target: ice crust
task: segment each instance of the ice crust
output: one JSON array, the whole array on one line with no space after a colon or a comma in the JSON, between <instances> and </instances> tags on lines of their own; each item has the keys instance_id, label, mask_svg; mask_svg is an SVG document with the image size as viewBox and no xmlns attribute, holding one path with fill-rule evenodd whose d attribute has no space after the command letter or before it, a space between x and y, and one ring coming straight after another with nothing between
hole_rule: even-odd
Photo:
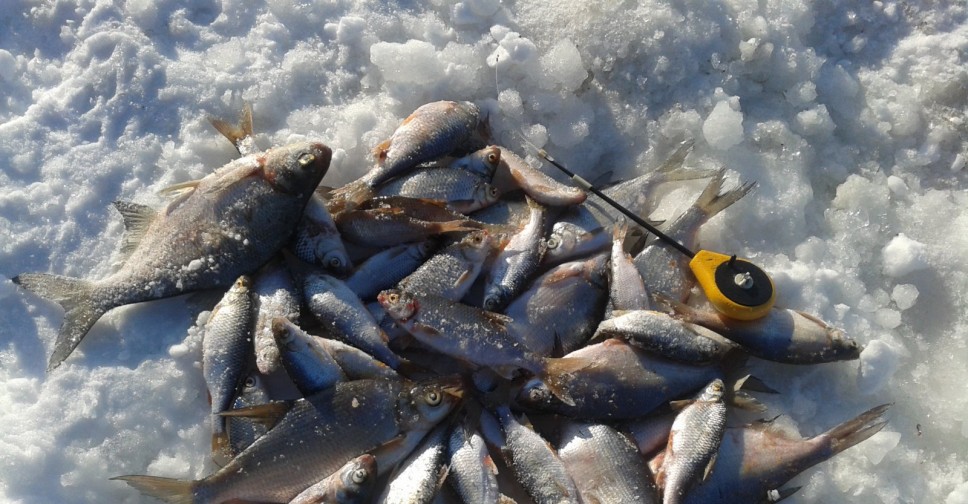
<instances>
[{"instance_id":1,"label":"ice crust","mask_svg":"<svg viewBox=\"0 0 968 504\"><path fill-rule=\"evenodd\" d=\"M493 0L410 2L268 0L263 2L150 0L50 2L10 0L0 15L0 389L0 502L143 502L135 491L109 477L132 473L196 479L210 473L208 409L200 366L200 335L190 330L199 309L180 298L126 307L106 314L67 361L48 376L44 371L62 315L58 306L21 291L9 279L22 272L42 271L98 279L116 269L122 224L110 204L119 198L159 206L158 189L205 175L233 158L235 150L207 124L206 115L234 119L244 101L253 104L257 139L262 147L315 138L334 148L334 163L323 184L340 185L360 175L373 164L369 152L421 103L444 99L472 100L489 113L495 142L534 157L526 138L590 180L609 171L618 180L653 168L684 139L696 140L688 167L727 169L729 182L756 181L757 190L710 222L699 235L703 247L749 257L774 275L780 305L818 315L867 345L859 361L803 368L752 361L751 371L782 393L763 401L806 436L814 435L879 403L894 402L885 432L800 476L790 485L803 487L788 503L842 502L865 503L968 502L968 254L968 203L964 112L968 106L968 10L963 2L820 2L727 0L722 2L500 2ZM696 191L672 188L661 208L681 207Z\"/></svg>"}]
</instances>

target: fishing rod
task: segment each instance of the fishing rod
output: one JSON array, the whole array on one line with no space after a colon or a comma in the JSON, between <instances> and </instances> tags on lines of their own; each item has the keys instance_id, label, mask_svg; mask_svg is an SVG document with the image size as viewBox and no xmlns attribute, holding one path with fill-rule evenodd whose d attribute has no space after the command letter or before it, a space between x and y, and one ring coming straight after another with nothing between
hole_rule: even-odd
<instances>
[{"instance_id":1,"label":"fishing rod","mask_svg":"<svg viewBox=\"0 0 968 504\"><path fill-rule=\"evenodd\" d=\"M594 194L637 224L686 256L690 258L689 266L710 302L719 312L728 317L741 320L754 320L764 317L774 305L776 294L774 285L768 274L750 261L739 258L735 255L727 255L706 250L693 251L656 228L615 201L598 189L585 179L569 170L553 158L543 149L538 149L538 155L566 174L579 187Z\"/></svg>"}]
</instances>

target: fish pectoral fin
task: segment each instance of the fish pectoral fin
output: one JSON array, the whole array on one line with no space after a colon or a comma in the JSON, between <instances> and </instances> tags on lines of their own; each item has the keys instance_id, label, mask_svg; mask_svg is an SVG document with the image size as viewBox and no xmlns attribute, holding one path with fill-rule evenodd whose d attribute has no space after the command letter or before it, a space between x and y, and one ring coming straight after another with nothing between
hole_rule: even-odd
<instances>
[{"instance_id":1,"label":"fish pectoral fin","mask_svg":"<svg viewBox=\"0 0 968 504\"><path fill-rule=\"evenodd\" d=\"M164 188L158 191L158 194L164 197L173 199L190 193L194 191L200 183L202 179L197 179L172 185Z\"/></svg>"},{"instance_id":2,"label":"fish pectoral fin","mask_svg":"<svg viewBox=\"0 0 968 504\"><path fill-rule=\"evenodd\" d=\"M125 233L120 250L121 254L126 258L135 250L144 236L148 228L157 216L157 212L150 207L141 204L119 200L112 203L122 216L125 229Z\"/></svg>"},{"instance_id":3,"label":"fish pectoral fin","mask_svg":"<svg viewBox=\"0 0 968 504\"><path fill-rule=\"evenodd\" d=\"M709 477L712 473L718 456L718 451L711 456L708 464L706 465L704 473L701 481L705 482Z\"/></svg>"},{"instance_id":4,"label":"fish pectoral fin","mask_svg":"<svg viewBox=\"0 0 968 504\"><path fill-rule=\"evenodd\" d=\"M193 494L195 483L194 481L179 480L170 478L157 477L144 475L125 475L111 478L109 479L124 481L130 486L136 489L144 495L153 497L166 502L176 504L189 504L194 502Z\"/></svg>"},{"instance_id":5,"label":"fish pectoral fin","mask_svg":"<svg viewBox=\"0 0 968 504\"><path fill-rule=\"evenodd\" d=\"M482 311L483 315L487 320L488 322L497 327L503 329L507 329L507 326L513 322L512 318L502 314L494 312Z\"/></svg>"},{"instance_id":6,"label":"fish pectoral fin","mask_svg":"<svg viewBox=\"0 0 968 504\"><path fill-rule=\"evenodd\" d=\"M225 417L237 417L248 418L271 429L291 408L291 401L273 401L265 404L236 409L221 412L219 415Z\"/></svg>"},{"instance_id":7,"label":"fish pectoral fin","mask_svg":"<svg viewBox=\"0 0 968 504\"><path fill-rule=\"evenodd\" d=\"M379 460L393 458L394 452L398 452L406 449L407 434L401 434L397 436L368 452Z\"/></svg>"},{"instance_id":8,"label":"fish pectoral fin","mask_svg":"<svg viewBox=\"0 0 968 504\"><path fill-rule=\"evenodd\" d=\"M673 411L680 411L684 409L696 401L693 399L685 399L683 400L675 400L669 402L669 408Z\"/></svg>"}]
</instances>

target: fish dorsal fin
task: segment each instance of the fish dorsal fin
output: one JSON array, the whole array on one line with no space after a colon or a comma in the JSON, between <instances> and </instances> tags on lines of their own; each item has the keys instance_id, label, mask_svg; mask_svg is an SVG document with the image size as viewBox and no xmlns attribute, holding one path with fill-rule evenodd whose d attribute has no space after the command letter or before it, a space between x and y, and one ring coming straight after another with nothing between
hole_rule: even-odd
<instances>
[{"instance_id":1,"label":"fish dorsal fin","mask_svg":"<svg viewBox=\"0 0 968 504\"><path fill-rule=\"evenodd\" d=\"M224 417L239 417L248 418L271 429L292 407L291 401L273 401L265 404L225 411L219 414Z\"/></svg>"},{"instance_id":2,"label":"fish dorsal fin","mask_svg":"<svg viewBox=\"0 0 968 504\"><path fill-rule=\"evenodd\" d=\"M145 205L126 201L118 201L112 203L122 216L125 229L125 233L120 250L121 254L126 258L136 249L151 223L152 223L158 214L155 210Z\"/></svg>"}]
</instances>

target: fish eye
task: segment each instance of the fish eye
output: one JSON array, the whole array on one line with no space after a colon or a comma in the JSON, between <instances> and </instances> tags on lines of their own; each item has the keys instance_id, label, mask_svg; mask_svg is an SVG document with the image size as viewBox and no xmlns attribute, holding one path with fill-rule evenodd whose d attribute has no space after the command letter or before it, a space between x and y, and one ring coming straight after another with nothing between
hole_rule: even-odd
<instances>
[{"instance_id":1,"label":"fish eye","mask_svg":"<svg viewBox=\"0 0 968 504\"><path fill-rule=\"evenodd\" d=\"M364 483L367 479L368 475L366 470L361 468L354 471L351 476L352 481L356 484L360 484Z\"/></svg>"},{"instance_id":2,"label":"fish eye","mask_svg":"<svg viewBox=\"0 0 968 504\"><path fill-rule=\"evenodd\" d=\"M493 186L492 186L488 188L488 195L492 197L496 197L499 195L498 192L497 188Z\"/></svg>"},{"instance_id":3,"label":"fish eye","mask_svg":"<svg viewBox=\"0 0 968 504\"><path fill-rule=\"evenodd\" d=\"M497 163L499 159L499 157L497 153L492 152L487 155L487 162L493 164L493 163Z\"/></svg>"},{"instance_id":4,"label":"fish eye","mask_svg":"<svg viewBox=\"0 0 968 504\"><path fill-rule=\"evenodd\" d=\"M392 293L387 296L387 298L390 303L396 303L398 302L400 298L399 294L395 293Z\"/></svg>"},{"instance_id":5,"label":"fish eye","mask_svg":"<svg viewBox=\"0 0 968 504\"><path fill-rule=\"evenodd\" d=\"M442 397L440 393L435 390L430 390L425 396L425 401L428 405L432 406L436 406L441 403Z\"/></svg>"},{"instance_id":6,"label":"fish eye","mask_svg":"<svg viewBox=\"0 0 968 504\"><path fill-rule=\"evenodd\" d=\"M331 257L328 261L328 263L329 267L334 268L338 268L342 266L342 260L338 257Z\"/></svg>"},{"instance_id":7,"label":"fish eye","mask_svg":"<svg viewBox=\"0 0 968 504\"><path fill-rule=\"evenodd\" d=\"M493 311L496 307L498 303L496 298L492 297L489 297L485 299L484 304L484 308L489 311Z\"/></svg>"},{"instance_id":8,"label":"fish eye","mask_svg":"<svg viewBox=\"0 0 968 504\"><path fill-rule=\"evenodd\" d=\"M298 162L300 166L305 167L312 163L316 160L316 156L310 153L303 153L298 157Z\"/></svg>"},{"instance_id":9,"label":"fish eye","mask_svg":"<svg viewBox=\"0 0 968 504\"><path fill-rule=\"evenodd\" d=\"M246 388L251 388L255 386L256 384L256 378L251 375L246 377L244 384L245 389Z\"/></svg>"},{"instance_id":10,"label":"fish eye","mask_svg":"<svg viewBox=\"0 0 968 504\"><path fill-rule=\"evenodd\" d=\"M547 240L546 244L549 249L553 249L558 248L561 244L561 240L556 236L552 236Z\"/></svg>"}]
</instances>

